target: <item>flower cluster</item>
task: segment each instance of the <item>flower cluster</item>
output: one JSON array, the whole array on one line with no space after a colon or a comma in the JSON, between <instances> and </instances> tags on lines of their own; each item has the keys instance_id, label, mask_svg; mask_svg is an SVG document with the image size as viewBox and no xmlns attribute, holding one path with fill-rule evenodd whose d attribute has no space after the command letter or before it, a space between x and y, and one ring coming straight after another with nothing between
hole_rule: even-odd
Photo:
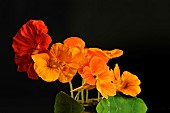
<instances>
[{"instance_id":1,"label":"flower cluster","mask_svg":"<svg viewBox=\"0 0 170 113\"><path fill-rule=\"evenodd\" d=\"M64 43L58 42L53 44L49 47L52 41L51 37L47 34L48 30L47 27L42 20L30 20L22 26L17 33L13 38L13 42L12 47L14 51L15 55L14 60L18 67L18 72L27 72L29 78L34 79L38 79L39 77L43 80L47 82L53 82L58 80L62 83L66 83L70 82L77 73L81 76L84 84L76 89L71 90L71 92L76 91L87 89L89 90L95 88L99 91L104 98L108 98L108 96L112 96L116 95L116 92L121 92L126 95L134 96L138 95L141 91L140 84L141 83L137 76L127 71L124 71L121 76L119 67L116 62L115 67L109 67L108 62L110 59L119 57L123 55L123 51L119 49L107 50L103 50L99 48L87 48L84 41L79 37L69 37L62 42Z\"/></svg>"}]
</instances>

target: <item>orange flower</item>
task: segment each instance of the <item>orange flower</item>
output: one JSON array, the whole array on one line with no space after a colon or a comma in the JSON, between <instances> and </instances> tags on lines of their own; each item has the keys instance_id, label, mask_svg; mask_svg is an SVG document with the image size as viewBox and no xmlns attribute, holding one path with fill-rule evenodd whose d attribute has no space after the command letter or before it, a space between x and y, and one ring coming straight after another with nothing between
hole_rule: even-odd
<instances>
[{"instance_id":1,"label":"orange flower","mask_svg":"<svg viewBox=\"0 0 170 113\"><path fill-rule=\"evenodd\" d=\"M56 69L52 67L51 68L49 64L50 62L50 55L46 53L41 53L33 55L32 54L32 58L35 63L34 64L34 68L39 77L40 77L44 80L48 82L54 81L58 79L60 70Z\"/></svg>"},{"instance_id":2,"label":"orange flower","mask_svg":"<svg viewBox=\"0 0 170 113\"><path fill-rule=\"evenodd\" d=\"M112 83L111 78L112 74L111 71L107 65L107 63L109 60L109 59L118 57L122 55L123 53L123 51L118 49L115 49L110 51L106 50L102 50L98 48L86 48L84 54L85 52L86 62L79 68L78 72L84 80L85 84L79 87L72 91L75 91L85 89L87 88L88 89L94 88L95 85L97 89L100 92L103 97L108 98L108 95L112 96L116 94L116 88L114 84Z\"/></svg>"},{"instance_id":3,"label":"orange flower","mask_svg":"<svg viewBox=\"0 0 170 113\"><path fill-rule=\"evenodd\" d=\"M116 94L116 87L113 81L111 81L112 79L110 78L114 75L113 74L111 70L110 71L108 66L108 69L109 70L107 70L104 72L98 75L96 79L97 79L96 86L97 90L101 93L101 95L107 99L109 95L110 96L115 96Z\"/></svg>"},{"instance_id":4,"label":"orange flower","mask_svg":"<svg viewBox=\"0 0 170 113\"><path fill-rule=\"evenodd\" d=\"M116 88L115 84L110 80L112 80L111 78L113 75L112 71L107 68L108 69L104 71L106 72L99 73L101 74L96 75L96 78L92 78L93 75L91 74L90 76L90 70L86 70L87 74L88 73L87 77L86 75L84 81L87 80L92 82L88 83L86 82L81 86L72 90L71 91L71 92L83 90L85 89L90 90L96 88L101 94L101 95L107 99L109 95L110 96L115 96L116 94ZM94 82L96 84L91 84ZM87 66L86 68L88 69Z\"/></svg>"},{"instance_id":5,"label":"orange flower","mask_svg":"<svg viewBox=\"0 0 170 113\"><path fill-rule=\"evenodd\" d=\"M124 94L132 96L135 96L141 92L141 90L140 86L139 86L141 82L136 75L133 74L127 71L124 71L122 75L120 77L120 70L118 64L116 64L113 72L114 74L113 79L113 83L115 83L117 90L118 91L123 93Z\"/></svg>"},{"instance_id":6,"label":"orange flower","mask_svg":"<svg viewBox=\"0 0 170 113\"><path fill-rule=\"evenodd\" d=\"M85 84L73 90L74 91L85 89L91 89L96 87L96 89L100 92L103 97L108 98L108 96L114 96L116 93L116 88L114 84L113 84L111 80L112 80L111 77L113 76L107 65L107 61L106 63L102 58L97 56L93 56L90 61L88 66L84 66L84 67L81 72L81 75L85 83Z\"/></svg>"},{"instance_id":7,"label":"orange flower","mask_svg":"<svg viewBox=\"0 0 170 113\"><path fill-rule=\"evenodd\" d=\"M84 59L83 60L84 55L82 51L78 48L75 46L71 46L60 43L56 43L52 45L50 49L50 54L38 54L32 55L32 57L35 63L34 66L36 73L37 71L38 76L42 78L45 81L50 82L54 81L58 79L60 82L65 83L70 82L75 75L76 75L77 71ZM69 38L70 41L72 41L72 38ZM75 39L74 37L73 40Z\"/></svg>"},{"instance_id":8,"label":"orange flower","mask_svg":"<svg viewBox=\"0 0 170 113\"><path fill-rule=\"evenodd\" d=\"M51 41L51 37L47 34L46 34L48 30L46 26L43 21L39 20L29 20L27 23L22 26L17 33L13 38L13 42L12 47L14 51L15 55L14 62L18 65L18 69L17 70L21 72L27 71L28 75L28 77L33 79L37 79L38 77L33 68L33 63L31 59L31 55L34 54L44 52L48 52L48 50L47 49L52 40Z\"/></svg>"},{"instance_id":9,"label":"orange flower","mask_svg":"<svg viewBox=\"0 0 170 113\"><path fill-rule=\"evenodd\" d=\"M95 85L96 83L96 79L97 75L98 75L106 71L107 69L108 71L108 67L106 63L106 62L103 61L100 57L94 56L89 63L89 65L84 67L82 72L81 75L85 83L87 83L91 85Z\"/></svg>"},{"instance_id":10,"label":"orange flower","mask_svg":"<svg viewBox=\"0 0 170 113\"><path fill-rule=\"evenodd\" d=\"M83 53L87 54L85 56L87 60L86 61L82 67L80 67L78 71L81 76L84 67L89 65L89 64L91 60L94 56L100 57L102 60L103 61L107 63L110 59L118 57L122 55L123 55L123 51L119 49L115 49L110 51L106 50L102 50L98 48L85 48L85 52Z\"/></svg>"}]
</instances>

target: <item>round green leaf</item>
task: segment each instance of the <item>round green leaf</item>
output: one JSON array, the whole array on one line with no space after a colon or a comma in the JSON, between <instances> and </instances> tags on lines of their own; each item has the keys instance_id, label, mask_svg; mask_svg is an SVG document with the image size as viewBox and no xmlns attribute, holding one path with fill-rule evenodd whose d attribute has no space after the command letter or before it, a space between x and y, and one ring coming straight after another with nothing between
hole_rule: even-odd
<instances>
[{"instance_id":1,"label":"round green leaf","mask_svg":"<svg viewBox=\"0 0 170 113\"><path fill-rule=\"evenodd\" d=\"M115 95L117 96L112 96L108 97L108 99L103 98L98 104L96 108L97 112L98 113L146 113L147 109L148 109L146 105L142 99L141 98L133 97L124 97L120 95Z\"/></svg>"}]
</instances>

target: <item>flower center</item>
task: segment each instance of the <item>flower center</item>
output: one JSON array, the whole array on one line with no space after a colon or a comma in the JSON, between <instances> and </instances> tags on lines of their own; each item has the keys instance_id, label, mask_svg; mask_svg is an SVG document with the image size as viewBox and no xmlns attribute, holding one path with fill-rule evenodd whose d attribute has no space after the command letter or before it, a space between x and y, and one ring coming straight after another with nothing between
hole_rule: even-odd
<instances>
[{"instance_id":1,"label":"flower center","mask_svg":"<svg viewBox=\"0 0 170 113\"><path fill-rule=\"evenodd\" d=\"M50 61L49 66L49 67L59 70L63 70L63 69L66 65L66 63L64 62L54 61Z\"/></svg>"}]
</instances>

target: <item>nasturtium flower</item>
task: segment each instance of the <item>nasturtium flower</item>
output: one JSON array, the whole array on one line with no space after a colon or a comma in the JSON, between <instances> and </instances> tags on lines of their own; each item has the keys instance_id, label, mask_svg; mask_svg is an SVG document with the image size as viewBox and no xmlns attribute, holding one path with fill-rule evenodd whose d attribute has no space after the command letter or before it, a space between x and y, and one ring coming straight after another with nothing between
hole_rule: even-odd
<instances>
[{"instance_id":1,"label":"nasturtium flower","mask_svg":"<svg viewBox=\"0 0 170 113\"><path fill-rule=\"evenodd\" d=\"M120 70L118 64L116 64L114 69L113 72L113 76L114 74L113 79L113 84L114 82L116 86L116 90L119 92L121 92L126 95L134 96L138 95L141 91L141 89L139 85L141 84L141 82L136 75L133 74L127 71L124 71L122 75L120 77Z\"/></svg>"},{"instance_id":2,"label":"nasturtium flower","mask_svg":"<svg viewBox=\"0 0 170 113\"><path fill-rule=\"evenodd\" d=\"M113 76L111 73L111 71L107 65L109 59L115 58L121 56L123 53L123 51L119 49L115 49L110 51L108 50L104 50L97 48L85 48L85 56L87 60L86 61L79 69L78 72L81 76L83 79L85 83L85 86L83 85L78 88L75 88L77 89L72 91L80 90L86 88L90 88L96 86L96 89L100 92L103 97L108 98L108 96L112 96L116 94L116 88L112 81L111 76Z\"/></svg>"},{"instance_id":3,"label":"nasturtium flower","mask_svg":"<svg viewBox=\"0 0 170 113\"><path fill-rule=\"evenodd\" d=\"M39 20L29 20L27 23L22 26L23 27L19 29L17 33L13 38L13 42L12 46L14 51L16 55L21 56L29 54L27 53L31 53L31 54L37 51L37 52L40 51L44 51L42 50L47 49L52 40L51 41L51 37L47 34L48 30L47 27L43 21Z\"/></svg>"},{"instance_id":4,"label":"nasturtium flower","mask_svg":"<svg viewBox=\"0 0 170 113\"><path fill-rule=\"evenodd\" d=\"M33 66L33 62L31 58L31 55L34 54L46 52L48 52L48 47L52 40L50 36L47 34L48 30L46 25L45 24L42 20L32 20L32 19L27 22L19 29L17 33L13 38L13 42L12 47L14 51L15 55L15 56L14 60L18 67L17 71L22 72L26 71L28 75L28 77L33 79L37 79L38 77L34 70Z\"/></svg>"},{"instance_id":5,"label":"nasturtium flower","mask_svg":"<svg viewBox=\"0 0 170 113\"><path fill-rule=\"evenodd\" d=\"M111 81L111 77L109 77L113 74L110 73L110 70L106 70L108 71L99 74L95 76L97 78L92 78L92 75L88 75L86 76L85 74L85 80L87 80L91 81L91 82L89 85L86 81L82 86L81 86L77 88L72 90L73 91L77 91L81 90L88 89L88 90L96 88L101 94L103 97L108 98L108 96L112 96L116 95L116 88L115 84ZM93 82L95 82L95 84L93 85L91 84ZM87 66L86 68L88 69ZM89 71L88 73L90 73Z\"/></svg>"},{"instance_id":6,"label":"nasturtium flower","mask_svg":"<svg viewBox=\"0 0 170 113\"><path fill-rule=\"evenodd\" d=\"M43 78L41 79L46 81L49 82L54 81L58 79L60 70L57 69L52 67L54 65L50 65L50 60L51 62L50 55L47 53L41 53L33 55L32 54L32 58L35 63L34 64L34 68L39 77Z\"/></svg>"},{"instance_id":7,"label":"nasturtium flower","mask_svg":"<svg viewBox=\"0 0 170 113\"><path fill-rule=\"evenodd\" d=\"M86 59L87 59L83 66L80 67L78 71L81 76L81 72L82 73L84 67L89 65L89 63L90 63L92 58L95 56L99 57L103 60L102 61L107 63L110 59L118 57L122 55L123 55L123 51L119 49L115 49L108 51L110 50L104 50L97 48L85 48L84 51Z\"/></svg>"},{"instance_id":8,"label":"nasturtium flower","mask_svg":"<svg viewBox=\"0 0 170 113\"><path fill-rule=\"evenodd\" d=\"M116 88L114 84L112 83L111 79L113 75L112 74L108 66L107 65L107 61L103 60L102 57L103 56L93 56L89 59L91 60L87 59L89 60L88 65L87 64L83 67L79 73L83 79L85 84L86 85L79 86L81 87L74 89L76 90L72 90L75 91L85 89L90 89L95 88L100 92L103 97L108 98L108 96L114 96L116 93Z\"/></svg>"},{"instance_id":9,"label":"nasturtium flower","mask_svg":"<svg viewBox=\"0 0 170 113\"><path fill-rule=\"evenodd\" d=\"M35 63L34 66L34 68L40 78L41 77L44 81L51 82L57 80L58 80L63 83L66 83L71 81L76 74L78 69L82 64L84 61L84 54L77 46L73 46L74 44L71 46L64 44L60 43L56 43L51 46L49 54L45 53L32 55L32 58ZM72 37L68 39L71 41L72 41ZM73 40L75 40L75 38L73 38ZM78 36L77 39L79 39Z\"/></svg>"},{"instance_id":10,"label":"nasturtium flower","mask_svg":"<svg viewBox=\"0 0 170 113\"><path fill-rule=\"evenodd\" d=\"M107 66L105 62L100 59L100 57L96 57L98 56L94 57L93 57L91 61L89 66L86 66L84 67L82 72L81 75L85 83L87 83L91 85L95 85L97 80L96 79L97 75L103 72L107 69Z\"/></svg>"},{"instance_id":11,"label":"nasturtium flower","mask_svg":"<svg viewBox=\"0 0 170 113\"><path fill-rule=\"evenodd\" d=\"M118 57L122 55L123 53L123 51L119 49L115 49L110 51L106 50L102 50L98 48L85 48L85 52L86 62L79 68L78 73L82 76L85 81L86 82L90 84L90 85L94 85L95 83L95 81L94 76L90 76L93 75L104 72L108 66L107 65L107 64L109 60L109 59ZM88 70L87 67L89 67L90 71L85 71ZM90 79L86 80L88 79L86 78L92 78ZM83 76L86 75L86 77Z\"/></svg>"},{"instance_id":12,"label":"nasturtium flower","mask_svg":"<svg viewBox=\"0 0 170 113\"><path fill-rule=\"evenodd\" d=\"M96 77L97 80L96 84L96 88L101 94L101 95L107 99L109 95L110 96L115 96L116 94L116 87L114 83L111 78L113 75L111 69L110 71L108 66L108 69L104 72L100 74Z\"/></svg>"},{"instance_id":13,"label":"nasturtium flower","mask_svg":"<svg viewBox=\"0 0 170 113\"><path fill-rule=\"evenodd\" d=\"M86 73L88 74L83 77L85 79L83 79L85 83L81 86L72 90L71 91L71 92L83 90L85 89L90 90L95 88L100 92L103 97L107 99L109 95L110 96L115 96L116 94L116 87L114 83L112 82L112 78L113 74L111 70L110 71L108 66L107 65L107 69L101 73L96 74L95 79L91 73L89 68L87 67L84 68L86 69L85 72ZM86 82L87 81L89 82Z\"/></svg>"}]
</instances>

